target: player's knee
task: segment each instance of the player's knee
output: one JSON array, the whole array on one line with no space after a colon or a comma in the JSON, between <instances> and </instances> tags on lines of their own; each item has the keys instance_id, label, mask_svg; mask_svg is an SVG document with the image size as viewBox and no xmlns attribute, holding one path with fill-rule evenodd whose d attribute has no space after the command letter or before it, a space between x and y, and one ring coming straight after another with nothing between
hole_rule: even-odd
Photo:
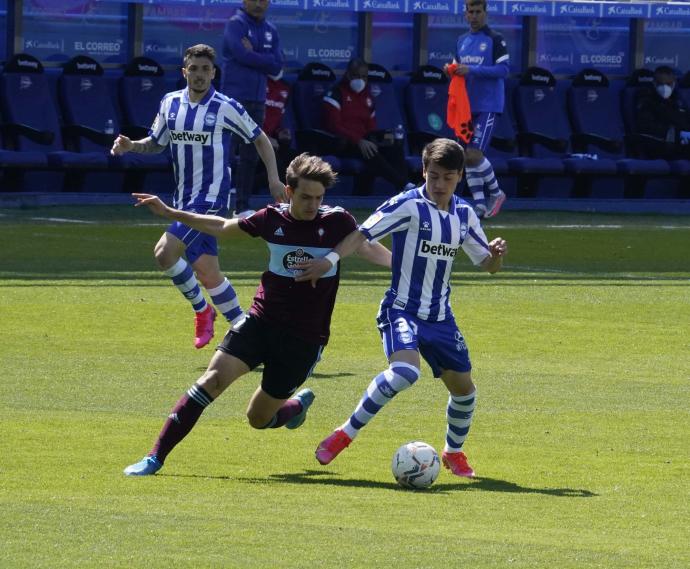
<instances>
[{"instance_id":1,"label":"player's knee","mask_svg":"<svg viewBox=\"0 0 690 569\"><path fill-rule=\"evenodd\" d=\"M266 414L258 413L252 409L248 409L246 414L249 424L252 428L260 430L268 428L270 424L272 417L266 417Z\"/></svg>"},{"instance_id":2,"label":"player's knee","mask_svg":"<svg viewBox=\"0 0 690 569\"><path fill-rule=\"evenodd\" d=\"M217 397L232 383L217 369L208 369L201 377L197 383L208 393L215 399Z\"/></svg>"},{"instance_id":3,"label":"player's knee","mask_svg":"<svg viewBox=\"0 0 690 569\"><path fill-rule=\"evenodd\" d=\"M420 378L420 370L416 367L405 362L393 362L389 368L393 375L396 391L399 392L414 384Z\"/></svg>"}]
</instances>

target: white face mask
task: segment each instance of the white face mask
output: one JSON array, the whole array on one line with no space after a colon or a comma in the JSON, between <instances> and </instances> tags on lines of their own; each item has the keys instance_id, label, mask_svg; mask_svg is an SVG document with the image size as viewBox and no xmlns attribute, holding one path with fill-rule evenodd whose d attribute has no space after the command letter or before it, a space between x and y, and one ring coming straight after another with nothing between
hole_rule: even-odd
<instances>
[{"instance_id":1,"label":"white face mask","mask_svg":"<svg viewBox=\"0 0 690 569\"><path fill-rule=\"evenodd\" d=\"M673 91L673 87L669 85L657 85L656 88L657 93L664 99L668 99L671 95Z\"/></svg>"},{"instance_id":2,"label":"white face mask","mask_svg":"<svg viewBox=\"0 0 690 569\"><path fill-rule=\"evenodd\" d=\"M359 93L365 88L366 84L365 80L360 78L356 78L358 79L352 79L349 83L351 89L357 93Z\"/></svg>"}]
</instances>

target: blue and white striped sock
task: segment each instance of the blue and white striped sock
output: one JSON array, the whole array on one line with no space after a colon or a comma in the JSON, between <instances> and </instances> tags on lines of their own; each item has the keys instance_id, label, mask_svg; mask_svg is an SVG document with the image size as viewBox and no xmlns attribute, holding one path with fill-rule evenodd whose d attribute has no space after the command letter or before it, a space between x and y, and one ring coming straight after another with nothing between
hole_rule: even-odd
<instances>
[{"instance_id":1,"label":"blue and white striped sock","mask_svg":"<svg viewBox=\"0 0 690 569\"><path fill-rule=\"evenodd\" d=\"M389 368L379 374L372 380L362 398L350 418L340 427L350 438L354 439L358 433L378 412L381 408L400 392L414 384L421 374L419 369L405 362L391 362Z\"/></svg>"},{"instance_id":2,"label":"blue and white striped sock","mask_svg":"<svg viewBox=\"0 0 690 569\"><path fill-rule=\"evenodd\" d=\"M211 297L212 301L215 306L225 317L231 325L241 319L243 315L236 292L226 277L219 286L212 289L206 289Z\"/></svg>"},{"instance_id":3,"label":"blue and white striped sock","mask_svg":"<svg viewBox=\"0 0 690 569\"><path fill-rule=\"evenodd\" d=\"M483 179L484 188L491 194L497 194L500 190L499 185L492 166L488 159L485 157L478 167L478 173Z\"/></svg>"},{"instance_id":4,"label":"blue and white striped sock","mask_svg":"<svg viewBox=\"0 0 690 569\"><path fill-rule=\"evenodd\" d=\"M183 295L192 305L195 312L202 312L207 308L207 304L195 275L191 267L186 260L180 258L175 265L164 271L166 275L170 277L173 283Z\"/></svg>"},{"instance_id":5,"label":"blue and white striped sock","mask_svg":"<svg viewBox=\"0 0 690 569\"><path fill-rule=\"evenodd\" d=\"M456 396L450 395L447 408L447 420L448 424L447 429L446 441L444 450L447 452L459 452L461 449L467 437L469 431L476 402L476 389L472 394L465 396Z\"/></svg>"},{"instance_id":6,"label":"blue and white striped sock","mask_svg":"<svg viewBox=\"0 0 690 569\"><path fill-rule=\"evenodd\" d=\"M484 184L484 179L479 166L475 167L466 167L466 174L467 184L475 203L485 205Z\"/></svg>"}]
</instances>

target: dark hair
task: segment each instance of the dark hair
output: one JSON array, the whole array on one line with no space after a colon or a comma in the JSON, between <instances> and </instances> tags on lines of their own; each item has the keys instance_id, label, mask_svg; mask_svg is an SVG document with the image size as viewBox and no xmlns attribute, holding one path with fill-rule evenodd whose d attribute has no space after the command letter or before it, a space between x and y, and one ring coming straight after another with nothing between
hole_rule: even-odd
<instances>
[{"instance_id":1,"label":"dark hair","mask_svg":"<svg viewBox=\"0 0 690 569\"><path fill-rule=\"evenodd\" d=\"M438 138L426 145L423 150L422 157L423 166L426 172L430 163L433 162L446 169L459 171L463 169L465 160L463 148L456 142L450 139L444 138Z\"/></svg>"},{"instance_id":2,"label":"dark hair","mask_svg":"<svg viewBox=\"0 0 690 569\"><path fill-rule=\"evenodd\" d=\"M286 181L287 185L296 190L301 178L321 183L326 188L332 187L337 182L337 175L333 170L331 165L318 156L313 156L307 153L302 153L293 159L288 166L286 172Z\"/></svg>"},{"instance_id":3,"label":"dark hair","mask_svg":"<svg viewBox=\"0 0 690 569\"><path fill-rule=\"evenodd\" d=\"M349 72L353 70L358 69L361 67L366 67L368 70L369 64L363 58L355 57L349 61L346 68L346 72Z\"/></svg>"},{"instance_id":4,"label":"dark hair","mask_svg":"<svg viewBox=\"0 0 690 569\"><path fill-rule=\"evenodd\" d=\"M675 78L675 73L673 69L671 67L664 65L657 67L654 71L654 75L667 75L674 76Z\"/></svg>"},{"instance_id":5,"label":"dark hair","mask_svg":"<svg viewBox=\"0 0 690 569\"><path fill-rule=\"evenodd\" d=\"M467 7L481 5L485 12L487 9L487 0L465 0L465 7L467 10Z\"/></svg>"},{"instance_id":6,"label":"dark hair","mask_svg":"<svg viewBox=\"0 0 690 569\"><path fill-rule=\"evenodd\" d=\"M183 61L184 67L186 67L190 59L194 57L203 57L209 59L213 63L215 63L216 53L213 47L205 44L197 44L186 49L184 54Z\"/></svg>"}]
</instances>

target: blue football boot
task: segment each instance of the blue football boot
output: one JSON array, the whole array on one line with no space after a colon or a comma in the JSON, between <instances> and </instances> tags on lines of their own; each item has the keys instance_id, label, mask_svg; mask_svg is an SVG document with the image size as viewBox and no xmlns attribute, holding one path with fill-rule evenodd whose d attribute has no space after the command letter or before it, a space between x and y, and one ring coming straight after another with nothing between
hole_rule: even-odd
<instances>
[{"instance_id":1,"label":"blue football boot","mask_svg":"<svg viewBox=\"0 0 690 569\"><path fill-rule=\"evenodd\" d=\"M295 429L301 426L304 422L309 408L315 399L315 395L311 389L307 388L298 392L292 399L298 400L301 404L302 408L301 412L289 420L284 426L288 429Z\"/></svg>"},{"instance_id":2,"label":"blue football boot","mask_svg":"<svg viewBox=\"0 0 690 569\"><path fill-rule=\"evenodd\" d=\"M163 465L155 456L146 456L140 461L125 468L123 472L128 476L144 476L153 475L161 469Z\"/></svg>"}]
</instances>

